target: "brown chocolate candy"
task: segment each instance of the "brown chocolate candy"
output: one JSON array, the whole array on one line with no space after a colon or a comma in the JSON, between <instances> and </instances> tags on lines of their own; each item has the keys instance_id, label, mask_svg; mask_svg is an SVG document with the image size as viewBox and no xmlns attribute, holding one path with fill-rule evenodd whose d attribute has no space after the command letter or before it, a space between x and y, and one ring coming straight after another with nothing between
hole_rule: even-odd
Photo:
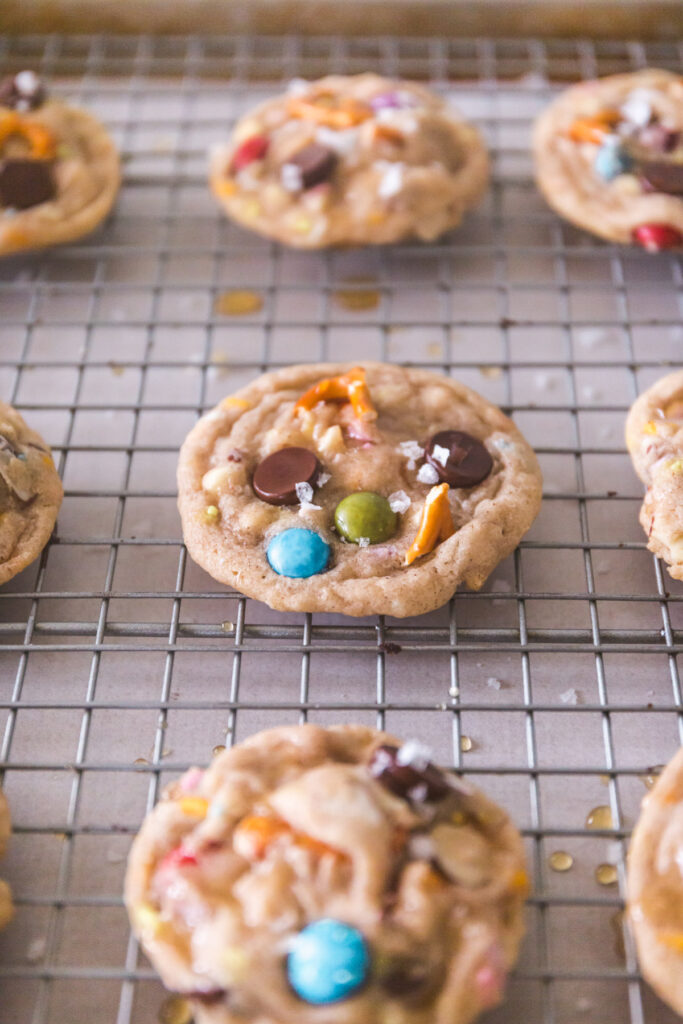
<instances>
[{"instance_id":1,"label":"brown chocolate candy","mask_svg":"<svg viewBox=\"0 0 683 1024\"><path fill-rule=\"evenodd\" d=\"M56 188L51 161L25 158L8 158L0 162L0 206L23 210L50 200L55 196Z\"/></svg>"},{"instance_id":2,"label":"brown chocolate candy","mask_svg":"<svg viewBox=\"0 0 683 1024\"><path fill-rule=\"evenodd\" d=\"M327 181L332 177L338 161L338 156L333 150L317 143L311 143L290 158L287 163L293 165L300 171L302 187L306 189Z\"/></svg>"},{"instance_id":3,"label":"brown chocolate candy","mask_svg":"<svg viewBox=\"0 0 683 1024\"><path fill-rule=\"evenodd\" d=\"M0 105L21 112L26 112L38 108L46 100L46 90L40 79L31 71L23 71L15 75L4 78L0 83Z\"/></svg>"},{"instance_id":4,"label":"brown chocolate candy","mask_svg":"<svg viewBox=\"0 0 683 1024\"><path fill-rule=\"evenodd\" d=\"M255 492L260 499L272 505L294 505L299 500L296 491L296 484L302 482L307 483L314 487L318 475L321 470L321 466L315 454L307 449L299 447L287 447L273 453L265 458L257 467L253 476L252 485Z\"/></svg>"},{"instance_id":5,"label":"brown chocolate candy","mask_svg":"<svg viewBox=\"0 0 683 1024\"><path fill-rule=\"evenodd\" d=\"M652 122L639 130L636 137L637 141L639 145L655 152L661 153L670 152L675 149L678 144L680 137L680 132L667 128L659 122Z\"/></svg>"},{"instance_id":6,"label":"brown chocolate candy","mask_svg":"<svg viewBox=\"0 0 683 1024\"><path fill-rule=\"evenodd\" d=\"M427 961L428 954L426 950L423 957L398 954L389 958L384 962L379 962L376 967L377 984L391 997L400 999L409 1005L419 1005L427 1000L433 993L436 983L440 980L442 973L435 963Z\"/></svg>"},{"instance_id":7,"label":"brown chocolate candy","mask_svg":"<svg viewBox=\"0 0 683 1024\"><path fill-rule=\"evenodd\" d=\"M493 467L493 461L486 447L478 440L467 433L455 430L440 431L431 437L425 447L425 459L437 471L440 481L448 483L449 487L458 488L467 488L475 486L488 476ZM435 446L445 449L449 452L445 465L433 456Z\"/></svg>"},{"instance_id":8,"label":"brown chocolate candy","mask_svg":"<svg viewBox=\"0 0 683 1024\"><path fill-rule=\"evenodd\" d=\"M429 761L424 768L417 768L410 764L400 764L397 758L399 748L388 743L376 748L368 764L369 773L391 792L400 797L418 802L434 802L442 799L452 790L444 774L437 766Z\"/></svg>"},{"instance_id":9,"label":"brown chocolate candy","mask_svg":"<svg viewBox=\"0 0 683 1024\"><path fill-rule=\"evenodd\" d=\"M641 162L639 172L642 183L648 190L675 195L683 195L683 163L664 160Z\"/></svg>"}]
</instances>

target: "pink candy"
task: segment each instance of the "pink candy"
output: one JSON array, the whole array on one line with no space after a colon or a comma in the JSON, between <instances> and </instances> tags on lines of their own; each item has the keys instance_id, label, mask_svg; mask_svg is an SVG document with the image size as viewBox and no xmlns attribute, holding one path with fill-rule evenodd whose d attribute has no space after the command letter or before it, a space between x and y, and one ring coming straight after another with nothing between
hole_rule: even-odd
<instances>
[{"instance_id":1,"label":"pink candy","mask_svg":"<svg viewBox=\"0 0 683 1024\"><path fill-rule=\"evenodd\" d=\"M248 138L241 143L234 152L231 163L231 170L234 172L240 171L254 161L264 157L269 147L269 139L264 136L256 135Z\"/></svg>"},{"instance_id":2,"label":"pink candy","mask_svg":"<svg viewBox=\"0 0 683 1024\"><path fill-rule=\"evenodd\" d=\"M502 950L498 944L494 944L489 949L481 965L475 972L474 981L483 1009L495 1006L502 998L506 976L506 972Z\"/></svg>"},{"instance_id":3,"label":"pink candy","mask_svg":"<svg viewBox=\"0 0 683 1024\"><path fill-rule=\"evenodd\" d=\"M182 792L191 792L196 789L204 774L202 770L198 768L191 768L179 781L179 786Z\"/></svg>"},{"instance_id":4,"label":"pink candy","mask_svg":"<svg viewBox=\"0 0 683 1024\"><path fill-rule=\"evenodd\" d=\"M683 244L683 235L676 229L666 224L649 223L640 225L633 230L632 235L634 241L650 252L658 252L665 249L675 248Z\"/></svg>"}]
</instances>

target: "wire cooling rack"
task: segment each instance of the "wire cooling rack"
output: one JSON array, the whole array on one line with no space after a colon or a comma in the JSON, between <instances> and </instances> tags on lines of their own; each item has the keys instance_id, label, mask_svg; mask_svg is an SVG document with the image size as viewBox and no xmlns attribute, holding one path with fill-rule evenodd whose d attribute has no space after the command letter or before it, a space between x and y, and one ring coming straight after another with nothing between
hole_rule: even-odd
<instances>
[{"instance_id":1,"label":"wire cooling rack","mask_svg":"<svg viewBox=\"0 0 683 1024\"><path fill-rule=\"evenodd\" d=\"M680 69L681 51L669 44L413 40L29 38L4 41L4 70L34 66L65 96L92 109L109 125L125 157L125 182L115 214L93 237L54 252L6 260L0 268L0 390L52 444L67 489L56 535L39 561L0 591L0 766L14 815L15 835L1 872L12 881L19 913L0 939L0 1023L14 1024L148 1024L174 1011L129 933L120 895L129 841L164 784L220 747L265 726L302 721L375 723L430 743L438 758L461 768L507 806L524 831L534 883L526 944L505 1005L486 1020L537 1024L666 1024L674 1019L641 981L631 940L621 921L625 844L651 771L674 752L683 735L678 657L683 648L683 591L645 550L637 516L641 490L622 447L623 418L636 393L681 360L681 257L617 249L563 225L546 207L532 185L528 125L563 81L652 65ZM459 593L446 608L411 621L278 614L215 583L188 560L181 542L173 479L177 448L200 412L265 369L291 362L372 357L410 363L457 375L509 411L538 451L545 474L545 500L539 519L514 556L498 567L481 593ZM314 254L290 253L230 226L215 208L205 185L205 153L241 111L291 77L371 69L429 80L482 127L493 155L494 184L482 207L440 244ZM232 301L261 308L236 316L217 313Z\"/></svg>"}]
</instances>

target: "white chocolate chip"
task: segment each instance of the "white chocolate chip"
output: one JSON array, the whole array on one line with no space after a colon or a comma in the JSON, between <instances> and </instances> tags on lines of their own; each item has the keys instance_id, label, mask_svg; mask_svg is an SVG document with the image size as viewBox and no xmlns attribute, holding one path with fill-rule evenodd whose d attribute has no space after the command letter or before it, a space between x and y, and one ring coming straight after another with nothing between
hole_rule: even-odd
<instances>
[{"instance_id":1,"label":"white chocolate chip","mask_svg":"<svg viewBox=\"0 0 683 1024\"><path fill-rule=\"evenodd\" d=\"M231 475L230 470L225 466L220 466L209 470L204 475L202 479L202 488L206 493L213 494L218 494L228 489Z\"/></svg>"}]
</instances>

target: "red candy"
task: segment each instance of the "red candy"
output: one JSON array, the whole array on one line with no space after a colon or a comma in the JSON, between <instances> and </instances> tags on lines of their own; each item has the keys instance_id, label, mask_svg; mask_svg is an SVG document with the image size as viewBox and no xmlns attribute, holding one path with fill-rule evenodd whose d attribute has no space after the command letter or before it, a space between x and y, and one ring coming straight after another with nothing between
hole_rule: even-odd
<instances>
[{"instance_id":1,"label":"red candy","mask_svg":"<svg viewBox=\"0 0 683 1024\"><path fill-rule=\"evenodd\" d=\"M233 155L231 163L231 171L238 172L254 161L264 157L269 147L269 140L266 136L256 135L246 139L238 146Z\"/></svg>"},{"instance_id":2,"label":"red candy","mask_svg":"<svg viewBox=\"0 0 683 1024\"><path fill-rule=\"evenodd\" d=\"M163 869L197 864L197 857L182 844L169 852L163 859L160 866Z\"/></svg>"},{"instance_id":3,"label":"red candy","mask_svg":"<svg viewBox=\"0 0 683 1024\"><path fill-rule=\"evenodd\" d=\"M650 252L658 252L665 249L675 248L683 244L683 235L676 229L666 224L649 223L640 225L633 230L632 235L634 241Z\"/></svg>"}]
</instances>

